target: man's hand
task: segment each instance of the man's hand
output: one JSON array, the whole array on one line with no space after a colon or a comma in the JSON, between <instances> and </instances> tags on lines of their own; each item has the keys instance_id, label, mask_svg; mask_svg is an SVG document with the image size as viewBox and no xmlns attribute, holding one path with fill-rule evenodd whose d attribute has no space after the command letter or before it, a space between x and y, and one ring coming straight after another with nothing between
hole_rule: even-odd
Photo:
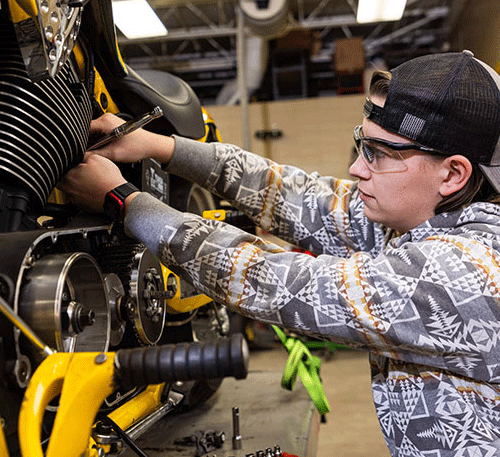
<instances>
[{"instance_id":1,"label":"man's hand","mask_svg":"<svg viewBox=\"0 0 500 457\"><path fill-rule=\"evenodd\" d=\"M108 158L114 162L133 163L148 158L152 158L161 163L168 163L172 155L175 143L173 138L148 131L141 128L111 142L107 145L92 152ZM92 121L90 127L90 136L96 139L109 133L115 128L124 123L122 119L110 113L107 113Z\"/></svg>"},{"instance_id":2,"label":"man's hand","mask_svg":"<svg viewBox=\"0 0 500 457\"><path fill-rule=\"evenodd\" d=\"M75 204L88 212L102 212L106 193L118 186L126 182L119 169L113 162L108 159L97 154L87 153L83 162L72 169L62 178L57 187L69 194Z\"/></svg>"}]
</instances>

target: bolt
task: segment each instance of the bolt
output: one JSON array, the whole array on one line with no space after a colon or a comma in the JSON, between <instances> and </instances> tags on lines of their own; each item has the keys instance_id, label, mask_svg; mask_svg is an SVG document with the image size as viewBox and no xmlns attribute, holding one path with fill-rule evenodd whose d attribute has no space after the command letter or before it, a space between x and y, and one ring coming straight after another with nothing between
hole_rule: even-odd
<instances>
[{"instance_id":1,"label":"bolt","mask_svg":"<svg viewBox=\"0 0 500 457\"><path fill-rule=\"evenodd\" d=\"M167 278L166 290L170 293L169 298L172 298L176 294L178 286L176 278L173 274L169 274Z\"/></svg>"},{"instance_id":2,"label":"bolt","mask_svg":"<svg viewBox=\"0 0 500 457\"><path fill-rule=\"evenodd\" d=\"M233 436L232 441L233 445L233 449L241 449L242 445L240 431L239 408L237 407L233 407L232 409L233 427Z\"/></svg>"},{"instance_id":3,"label":"bolt","mask_svg":"<svg viewBox=\"0 0 500 457\"><path fill-rule=\"evenodd\" d=\"M82 326L90 326L94 324L96 319L95 318L95 312L92 310L83 310L81 315L80 316L80 321Z\"/></svg>"},{"instance_id":4,"label":"bolt","mask_svg":"<svg viewBox=\"0 0 500 457\"><path fill-rule=\"evenodd\" d=\"M112 432L112 427L108 424L102 423L104 422L98 422L95 427L96 432L100 435L110 435Z\"/></svg>"},{"instance_id":5,"label":"bolt","mask_svg":"<svg viewBox=\"0 0 500 457\"><path fill-rule=\"evenodd\" d=\"M95 358L95 363L99 365L99 364L103 364L107 359L107 357L105 353L99 353Z\"/></svg>"},{"instance_id":6,"label":"bolt","mask_svg":"<svg viewBox=\"0 0 500 457\"><path fill-rule=\"evenodd\" d=\"M26 259L25 264L26 267L29 268L33 267L35 263L35 258L32 256L31 256Z\"/></svg>"}]
</instances>

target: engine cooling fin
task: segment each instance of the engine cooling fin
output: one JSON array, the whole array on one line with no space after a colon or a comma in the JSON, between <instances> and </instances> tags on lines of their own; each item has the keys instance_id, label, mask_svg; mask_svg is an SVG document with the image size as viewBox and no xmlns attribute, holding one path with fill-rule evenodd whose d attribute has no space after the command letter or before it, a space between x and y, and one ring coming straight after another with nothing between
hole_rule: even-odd
<instances>
[{"instance_id":1,"label":"engine cooling fin","mask_svg":"<svg viewBox=\"0 0 500 457\"><path fill-rule=\"evenodd\" d=\"M32 82L28 76L11 23L0 12L0 103L0 179L21 191L28 192L35 207L43 206L55 185L68 170L82 160L86 149L92 112L91 100L84 86L79 80L73 62L68 61L56 76L37 83Z\"/></svg>"}]
</instances>

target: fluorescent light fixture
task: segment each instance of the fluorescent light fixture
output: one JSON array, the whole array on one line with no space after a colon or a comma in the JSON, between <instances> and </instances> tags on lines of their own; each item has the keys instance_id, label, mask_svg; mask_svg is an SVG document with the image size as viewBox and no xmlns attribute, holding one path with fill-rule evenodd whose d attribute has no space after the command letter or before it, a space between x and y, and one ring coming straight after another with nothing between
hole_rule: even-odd
<instances>
[{"instance_id":1,"label":"fluorescent light fixture","mask_svg":"<svg viewBox=\"0 0 500 457\"><path fill-rule=\"evenodd\" d=\"M129 39L149 37L160 36L166 36L167 30L155 12L146 0L113 0L112 5L114 21L119 30Z\"/></svg>"},{"instance_id":2,"label":"fluorescent light fixture","mask_svg":"<svg viewBox=\"0 0 500 457\"><path fill-rule=\"evenodd\" d=\"M406 5L406 0L359 0L358 5L356 21L359 23L381 22L388 21L396 21L401 19Z\"/></svg>"}]
</instances>

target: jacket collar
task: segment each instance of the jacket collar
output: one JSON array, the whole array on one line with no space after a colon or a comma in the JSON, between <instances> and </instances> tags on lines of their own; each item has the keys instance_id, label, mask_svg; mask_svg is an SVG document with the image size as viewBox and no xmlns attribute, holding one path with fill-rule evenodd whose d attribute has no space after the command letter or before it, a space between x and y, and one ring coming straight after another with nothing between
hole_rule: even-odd
<instances>
[{"instance_id":1,"label":"jacket collar","mask_svg":"<svg viewBox=\"0 0 500 457\"><path fill-rule=\"evenodd\" d=\"M449 234L459 234L468 231L473 231L488 232L500 238L500 205L483 202L477 202L457 211L449 213L442 213L435 216L406 233L395 239L390 244L395 247L400 245L405 242L418 242L423 241L430 236Z\"/></svg>"}]
</instances>

